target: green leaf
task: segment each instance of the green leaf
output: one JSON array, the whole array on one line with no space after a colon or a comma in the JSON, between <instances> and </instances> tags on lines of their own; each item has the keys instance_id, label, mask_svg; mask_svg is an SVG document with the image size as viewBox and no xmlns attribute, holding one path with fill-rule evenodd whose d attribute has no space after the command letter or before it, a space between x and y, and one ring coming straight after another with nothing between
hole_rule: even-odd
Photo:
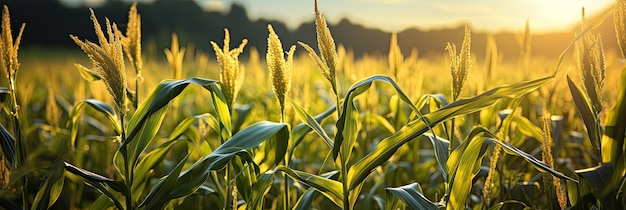
<instances>
[{"instance_id":1,"label":"green leaf","mask_svg":"<svg viewBox=\"0 0 626 210\"><path fill-rule=\"evenodd\" d=\"M605 198L613 189L617 189L617 187L609 187L611 183L611 177L614 171L614 166L610 163L604 164L596 167L584 169L577 170L575 171L578 176L585 180L585 182L590 188L593 195L598 198L601 199ZM579 196L585 196L583 193Z\"/></svg>"},{"instance_id":2,"label":"green leaf","mask_svg":"<svg viewBox=\"0 0 626 210\"><path fill-rule=\"evenodd\" d=\"M309 121L307 120L300 124L299 124L292 129L292 135L291 133L292 141L290 151L293 151L302 141L307 134L313 130L309 124L305 123L303 123ZM333 113L336 112L336 106L332 106L323 112L313 118L318 124L323 120L325 119ZM334 142L333 144L332 140L329 142L325 141L332 149ZM322 130L323 132L323 127Z\"/></svg>"},{"instance_id":3,"label":"green leaf","mask_svg":"<svg viewBox=\"0 0 626 210\"><path fill-rule=\"evenodd\" d=\"M626 155L623 154L626 152L626 144L624 144L624 140L626 132L626 108L626 66L622 71L617 96L614 107L606 114L605 125L605 133L602 137L602 146L601 151L603 164L609 162L614 163L615 173L612 179L611 186L617 186L620 182L612 182L617 180L618 177L623 177L626 170Z\"/></svg>"},{"instance_id":4,"label":"green leaf","mask_svg":"<svg viewBox=\"0 0 626 210\"><path fill-rule=\"evenodd\" d=\"M157 164L161 163L165 160L166 156L174 145L180 141L176 140L172 140L162 144L157 148L153 150L141 158L141 161L137 165L134 171L133 188L133 197L137 198L143 193L143 189L147 184L146 182L149 180L150 176L149 172L156 167Z\"/></svg>"},{"instance_id":5,"label":"green leaf","mask_svg":"<svg viewBox=\"0 0 626 210\"><path fill-rule=\"evenodd\" d=\"M11 167L13 167L15 162L16 155L15 150L15 140L11 134L0 124L0 145L2 148L3 155L9 163Z\"/></svg>"},{"instance_id":6,"label":"green leaf","mask_svg":"<svg viewBox=\"0 0 626 210\"><path fill-rule=\"evenodd\" d=\"M235 104L234 108L236 112L235 113L235 118L233 122L232 123L233 129L233 133L237 133L241 128L241 127L244 123L245 119L249 117L252 110L253 106L252 104L244 104L246 105L239 104Z\"/></svg>"},{"instance_id":7,"label":"green leaf","mask_svg":"<svg viewBox=\"0 0 626 210\"><path fill-rule=\"evenodd\" d=\"M178 185L174 188L170 194L170 198L177 198L189 195L195 192L207 178L209 171L222 169L233 157L238 156L255 167L258 172L258 169L247 150L257 147L262 143L268 139L274 137L279 141L275 141L275 153L268 155L268 159L272 159L274 164L280 162L284 157L289 137L289 125L282 123L277 123L262 121L249 126L236 134L211 153L195 163L180 175Z\"/></svg>"},{"instance_id":8,"label":"green leaf","mask_svg":"<svg viewBox=\"0 0 626 210\"><path fill-rule=\"evenodd\" d=\"M279 166L275 169L278 171L282 171L290 177L304 184L313 188L329 199L337 205L337 206L342 207L343 205L343 187L341 183L337 181L326 178L316 175L292 169L284 166Z\"/></svg>"},{"instance_id":9,"label":"green leaf","mask_svg":"<svg viewBox=\"0 0 626 210\"><path fill-rule=\"evenodd\" d=\"M252 185L251 195L251 199L252 200L248 201L247 200L246 209L256 210L257 209L263 209L263 205L264 197L269 191L270 190L273 179L273 174L271 173L265 173L258 177L256 182Z\"/></svg>"},{"instance_id":10,"label":"green leaf","mask_svg":"<svg viewBox=\"0 0 626 210\"><path fill-rule=\"evenodd\" d=\"M413 209L428 210L438 210L438 206L432 203L429 199L425 197L419 184L419 183L415 182L415 183L403 186L396 188L386 188L386 191L388 191L395 196L399 198L410 207Z\"/></svg>"},{"instance_id":11,"label":"green leaf","mask_svg":"<svg viewBox=\"0 0 626 210\"><path fill-rule=\"evenodd\" d=\"M345 96L342 111L336 124L337 130L337 135L335 136L335 140L333 148L333 157L336 161L340 150L342 151L342 157L345 158L345 161L349 160L351 151L356 139L358 131L358 123L357 125L358 114L356 106L354 103L356 97L363 93L371 87L372 82L377 81L388 83L393 86L400 100L409 105L411 109L421 117L421 114L402 90L391 78L385 75L375 75L355 83L348 91Z\"/></svg>"},{"instance_id":12,"label":"green leaf","mask_svg":"<svg viewBox=\"0 0 626 210\"><path fill-rule=\"evenodd\" d=\"M208 90L210 85L218 81L194 77L182 80L167 80L160 83L139 106L129 121L126 129L128 134L124 140L122 145L114 157L114 164L124 179L125 170L134 170L134 167L137 163L137 157L144 151L158 131L164 119L168 103L177 96L191 83L199 85ZM124 165L130 168L123 168Z\"/></svg>"},{"instance_id":13,"label":"green leaf","mask_svg":"<svg viewBox=\"0 0 626 210\"><path fill-rule=\"evenodd\" d=\"M449 198L447 202L447 209L465 209L467 199L473 185L472 180L479 171L482 164L482 160L486 150L491 143L492 139L481 136L478 134L489 132L482 127L475 127L461 145L453 151L447 163L448 171Z\"/></svg>"},{"instance_id":14,"label":"green leaf","mask_svg":"<svg viewBox=\"0 0 626 210\"><path fill-rule=\"evenodd\" d=\"M101 78L94 72L91 69L87 68L80 64L74 64L80 74L82 78L89 82L93 82L101 80Z\"/></svg>"},{"instance_id":15,"label":"green leaf","mask_svg":"<svg viewBox=\"0 0 626 210\"><path fill-rule=\"evenodd\" d=\"M535 125L527 118L523 116L515 115L510 117L512 117L512 122L515 122L517 125L516 129L526 136L528 136L532 137L538 141L540 143L542 143L544 138L543 136L544 134L542 129Z\"/></svg>"},{"instance_id":16,"label":"green leaf","mask_svg":"<svg viewBox=\"0 0 626 210\"><path fill-rule=\"evenodd\" d=\"M169 140L174 140L178 138L186 132L191 126L195 121L202 120L206 122L217 122L217 120L214 116L209 113L205 113L203 114L197 115L189 117L188 117L178 124L176 127L170 134ZM217 130L217 127L213 129ZM211 123L208 124L211 125Z\"/></svg>"},{"instance_id":17,"label":"green leaf","mask_svg":"<svg viewBox=\"0 0 626 210\"><path fill-rule=\"evenodd\" d=\"M215 83L209 86L212 96L212 100L217 116L217 117L222 124L226 130L227 136L223 136L224 139L229 139L230 135L233 130L232 128L231 113L225 96L219 87L219 85Z\"/></svg>"},{"instance_id":18,"label":"green leaf","mask_svg":"<svg viewBox=\"0 0 626 210\"><path fill-rule=\"evenodd\" d=\"M502 86L493 89L471 98L458 100L436 111L424 115L423 118L412 121L400 129L394 134L384 139L376 146L374 150L351 166L348 175L348 183L351 190L365 179L374 168L383 164L395 153L399 147L421 135L440 122L450 119L457 116L469 114L481 110L494 104L504 98L513 98L522 96L533 91L554 79L554 75L530 81L517 83L512 85Z\"/></svg>"},{"instance_id":19,"label":"green leaf","mask_svg":"<svg viewBox=\"0 0 626 210\"><path fill-rule=\"evenodd\" d=\"M229 161L237 155L247 162L253 162L253 161L248 151L242 148L227 147L218 149L217 149L210 154L201 159L184 171L183 171L179 177L178 185L170 191L169 199L175 199L190 195L197 191L200 186L206 181L211 170L219 170L225 168Z\"/></svg>"},{"instance_id":20,"label":"green leaf","mask_svg":"<svg viewBox=\"0 0 626 210\"><path fill-rule=\"evenodd\" d=\"M84 178L85 182L92 186L96 188L102 193L106 196L115 204L118 209L124 209L124 208L119 201L113 194L112 192L107 189L104 185L105 184L112 188L113 190L124 193L124 194L128 194L125 186L122 182L110 179L100 175L87 170L76 167L69 163L64 161L65 166L65 170L80 177Z\"/></svg>"},{"instance_id":21,"label":"green leaf","mask_svg":"<svg viewBox=\"0 0 626 210\"><path fill-rule=\"evenodd\" d=\"M324 130L319 123L317 119L313 118L303 107L293 101L290 97L286 97L288 100L292 105L294 109L296 114L300 120L310 128L314 130L328 145L332 147L334 143L328 135ZM329 114L333 112L328 112Z\"/></svg>"},{"instance_id":22,"label":"green leaf","mask_svg":"<svg viewBox=\"0 0 626 210\"><path fill-rule=\"evenodd\" d=\"M448 150L449 148L449 141L438 136L436 136L431 133L423 133L423 134L419 136L423 139L424 138L428 138L431 142L433 146L435 157L437 161L437 165L439 170L442 174L443 179L447 182L448 180L448 172L446 163L447 163L449 156Z\"/></svg>"},{"instance_id":23,"label":"green leaf","mask_svg":"<svg viewBox=\"0 0 626 210\"><path fill-rule=\"evenodd\" d=\"M567 176L551 168L545 163L539 160L533 156L515 147L509 143L497 140L494 139L494 142L500 144L506 153L512 155L518 156L523 158L528 162L532 164L536 169L542 172L546 172L558 178L571 181L574 182L578 182L577 180Z\"/></svg>"},{"instance_id":24,"label":"green leaf","mask_svg":"<svg viewBox=\"0 0 626 210\"><path fill-rule=\"evenodd\" d=\"M31 206L31 210L38 209L43 209L41 210L49 209L56 201L60 195L63 188L65 178L64 171L63 163L59 162L54 164L50 171L46 180L43 184L42 188L40 188Z\"/></svg>"},{"instance_id":25,"label":"green leaf","mask_svg":"<svg viewBox=\"0 0 626 210\"><path fill-rule=\"evenodd\" d=\"M587 129L592 146L598 149L600 148L601 132L599 127L599 119L596 113L592 110L592 105L589 99L584 93L581 88L572 81L568 74L567 79L568 85L573 98L574 102L580 113L584 123Z\"/></svg>"},{"instance_id":26,"label":"green leaf","mask_svg":"<svg viewBox=\"0 0 626 210\"><path fill-rule=\"evenodd\" d=\"M509 201L504 201L497 204L488 209L491 210L499 210L503 208L506 209L520 209L520 208L524 210L530 209L532 209L522 202L513 200L507 200ZM514 206L519 206L518 208L514 208Z\"/></svg>"},{"instance_id":27,"label":"green leaf","mask_svg":"<svg viewBox=\"0 0 626 210\"><path fill-rule=\"evenodd\" d=\"M307 210L312 209L312 205L314 197L317 192L314 188L310 188L299 198L294 207L294 210Z\"/></svg>"},{"instance_id":28,"label":"green leaf","mask_svg":"<svg viewBox=\"0 0 626 210\"><path fill-rule=\"evenodd\" d=\"M299 198L294 207L295 210L305 210L312 209L312 204L316 195L319 194L316 190L315 188L311 187ZM328 179L333 179L331 178L339 174L339 171L331 171L320 175L320 177Z\"/></svg>"},{"instance_id":29,"label":"green leaf","mask_svg":"<svg viewBox=\"0 0 626 210\"><path fill-rule=\"evenodd\" d=\"M118 119L112 107L105 103L101 101L94 99L86 99L78 102L76 104L72 110L70 116L71 120L69 125L71 140L71 145L73 149L75 147L75 143L77 138L78 128L77 122L80 116L79 113L85 109L86 107L90 107L99 112L103 114L107 118L109 123L115 131L117 135L121 135L121 131L122 129L119 123L118 124Z\"/></svg>"},{"instance_id":30,"label":"green leaf","mask_svg":"<svg viewBox=\"0 0 626 210\"><path fill-rule=\"evenodd\" d=\"M167 176L161 179L150 191L146 197L139 206L139 208L148 209L162 209L170 202L169 195L171 190L177 185L178 177L189 156L190 155L186 155Z\"/></svg>"}]
</instances>

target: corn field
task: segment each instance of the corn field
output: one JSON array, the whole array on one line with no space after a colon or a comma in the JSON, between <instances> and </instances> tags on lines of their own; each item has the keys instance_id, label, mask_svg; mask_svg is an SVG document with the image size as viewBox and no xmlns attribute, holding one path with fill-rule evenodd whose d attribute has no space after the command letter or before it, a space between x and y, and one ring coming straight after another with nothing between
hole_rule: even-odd
<instances>
[{"instance_id":1,"label":"corn field","mask_svg":"<svg viewBox=\"0 0 626 210\"><path fill-rule=\"evenodd\" d=\"M171 46L163 51L166 61L149 57L142 47L141 16L135 3L129 8L128 23L98 22L97 10L91 10L91 17L93 29L99 40L86 40L67 34L83 52L68 59L18 58L21 37L29 28L11 26L8 6L3 7L0 41L0 98L2 105L0 120L0 144L2 151L0 170L0 206L7 209L496 209L626 209L626 143L626 72L624 63L612 61L626 58L626 1L618 0L606 18L613 18L621 55L605 55L601 37L593 32L597 22L586 22L583 14L581 29L559 58L547 60L533 58L529 48L529 27L520 37L520 62L501 62L495 41L488 41L486 60L478 62L472 52L472 30L466 26L461 43L448 42L439 58L420 58L416 50L405 55L395 33L387 40L370 40L389 43L388 56L364 56L356 59L352 51L334 41L323 14L323 5L314 4L316 42L284 46L271 25L267 26L267 53L247 47L247 40L230 40L229 29L224 29L225 39L211 41L212 53L195 51L180 45L176 34L172 33ZM50 73L43 66L52 66L63 71ZM239 60L244 52L250 57Z\"/></svg>"}]
</instances>

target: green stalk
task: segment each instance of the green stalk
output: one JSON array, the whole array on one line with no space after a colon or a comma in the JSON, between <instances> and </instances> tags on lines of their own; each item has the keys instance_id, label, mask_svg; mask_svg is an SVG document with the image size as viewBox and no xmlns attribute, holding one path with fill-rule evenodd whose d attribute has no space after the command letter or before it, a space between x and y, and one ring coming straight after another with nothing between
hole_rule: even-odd
<instances>
[{"instance_id":1,"label":"green stalk","mask_svg":"<svg viewBox=\"0 0 626 210\"><path fill-rule=\"evenodd\" d=\"M343 209L346 210L352 210L351 201L350 203L349 196L349 187L347 181L347 159L346 161L345 157L341 156L341 160L342 164L341 169L342 178L343 194L344 199L343 197L344 203L343 201L344 206Z\"/></svg>"},{"instance_id":2,"label":"green stalk","mask_svg":"<svg viewBox=\"0 0 626 210\"><path fill-rule=\"evenodd\" d=\"M126 153L124 162L126 170L126 177L125 184L127 188L127 192L129 194L125 197L126 199L126 209L128 210L132 209L132 202L133 202L132 198L133 168L135 168L130 165L128 158ZM119 111L120 115L120 121L122 129L120 130L122 131L121 135L123 142L127 141L126 137L125 126L124 120L125 116L124 112L121 110Z\"/></svg>"},{"instance_id":3,"label":"green stalk","mask_svg":"<svg viewBox=\"0 0 626 210\"><path fill-rule=\"evenodd\" d=\"M11 119L13 126L14 135L16 142L17 149L15 169L20 168L26 161L26 153L24 144L22 138L21 126L19 120L19 106L17 102L15 91L15 86L14 75L9 72L9 92L11 96L12 100L12 115ZM23 206L26 207L30 206L28 199L28 178L25 176L23 176L21 182L22 180L22 188L21 192L22 196Z\"/></svg>"},{"instance_id":4,"label":"green stalk","mask_svg":"<svg viewBox=\"0 0 626 210\"><path fill-rule=\"evenodd\" d=\"M290 192L289 177L285 174L283 174L284 181L283 186L284 184L284 195L283 199L284 205L283 204L284 210L289 210L290 208ZM286 167L290 167L289 165L289 161L291 156L291 152L287 152L286 156L284 160L284 163ZM281 107L281 122L283 123L285 122L285 118L284 107Z\"/></svg>"},{"instance_id":5,"label":"green stalk","mask_svg":"<svg viewBox=\"0 0 626 210\"><path fill-rule=\"evenodd\" d=\"M455 143L454 136L455 118L452 118L449 130L449 149L449 156L452 153L455 148L454 141Z\"/></svg>"},{"instance_id":6,"label":"green stalk","mask_svg":"<svg viewBox=\"0 0 626 210\"><path fill-rule=\"evenodd\" d=\"M135 78L135 98L133 104L136 110L138 108L139 92L139 78L137 75Z\"/></svg>"}]
</instances>

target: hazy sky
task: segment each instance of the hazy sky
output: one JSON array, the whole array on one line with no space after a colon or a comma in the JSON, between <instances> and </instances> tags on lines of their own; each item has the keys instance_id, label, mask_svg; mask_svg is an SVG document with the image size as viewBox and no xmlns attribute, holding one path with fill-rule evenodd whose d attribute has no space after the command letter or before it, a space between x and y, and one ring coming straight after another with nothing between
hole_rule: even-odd
<instances>
[{"instance_id":1,"label":"hazy sky","mask_svg":"<svg viewBox=\"0 0 626 210\"><path fill-rule=\"evenodd\" d=\"M595 14L611 5L615 0L318 0L320 9L330 23L337 23L342 17L347 17L353 21L369 27L379 28L388 31L399 31L411 27L426 29L454 26L464 23L469 24L476 30L503 31L519 31L523 29L526 19L530 20L531 30L535 32L544 32L567 29L580 20L581 9L584 5L587 15ZM291 28L297 27L301 22L312 20L313 16L313 0L191 0L207 8L228 10L230 5L234 2L244 5L250 17L254 19L262 18L282 20ZM90 2L94 4L105 2L107 0L59 0L63 2ZM153 0L143 0L148 2Z\"/></svg>"}]
</instances>

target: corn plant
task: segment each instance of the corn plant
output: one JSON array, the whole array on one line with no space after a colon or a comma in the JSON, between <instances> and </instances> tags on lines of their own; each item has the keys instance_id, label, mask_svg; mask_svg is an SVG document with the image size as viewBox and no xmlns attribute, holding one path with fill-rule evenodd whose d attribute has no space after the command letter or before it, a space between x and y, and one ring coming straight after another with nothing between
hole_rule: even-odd
<instances>
[{"instance_id":1,"label":"corn plant","mask_svg":"<svg viewBox=\"0 0 626 210\"><path fill-rule=\"evenodd\" d=\"M626 113L624 94L624 82L626 78L626 70L622 70L616 103L607 113L603 123L599 117L603 107L601 100L601 93L605 77L604 52L601 38L590 33L590 28L586 27L583 9L583 30L582 37L577 43L577 52L580 72L583 83L582 89L568 75L567 79L568 85L577 108L587 129L588 137L595 150L601 154L601 160L596 167L575 170L576 174L580 181L578 184L568 182L568 192L573 205L580 208L618 208L626 203L626 197L623 193L625 182L624 176L626 172L624 154L624 135L626 124L623 117ZM626 1L617 1L614 11L615 29L622 55L624 55L624 17L626 17Z\"/></svg>"}]
</instances>

